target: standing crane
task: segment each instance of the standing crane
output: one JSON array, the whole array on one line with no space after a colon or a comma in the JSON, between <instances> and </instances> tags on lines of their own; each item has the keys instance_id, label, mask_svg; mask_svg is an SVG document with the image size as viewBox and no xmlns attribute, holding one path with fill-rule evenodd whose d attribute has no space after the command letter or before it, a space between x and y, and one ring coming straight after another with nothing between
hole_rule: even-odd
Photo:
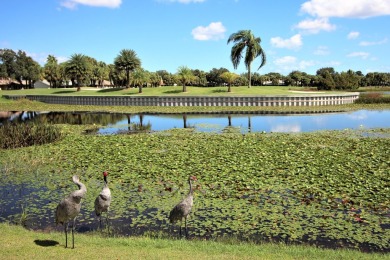
<instances>
[{"instance_id":1,"label":"standing crane","mask_svg":"<svg viewBox=\"0 0 390 260\"><path fill-rule=\"evenodd\" d=\"M188 195L179 203L171 210L169 217L170 223L174 223L178 221L180 221L180 229L179 234L181 238L182 221L184 217L185 223L185 234L187 238L188 236L187 223L187 218L189 214L191 211L193 204L193 194L192 181L196 181L198 179L194 176L190 176L188 179L190 189Z\"/></svg>"},{"instance_id":2,"label":"standing crane","mask_svg":"<svg viewBox=\"0 0 390 260\"><path fill-rule=\"evenodd\" d=\"M81 200L85 195L87 191L86 186L80 182L78 175L74 175L72 178L73 182L78 186L79 190L74 191L68 196L61 201L57 207L55 213L55 219L57 226L59 223L64 225L64 229L66 237L66 244L65 248L67 248L68 241L67 236L69 220L73 222L72 227L72 248L74 248L74 233L76 217L80 213L81 205Z\"/></svg>"},{"instance_id":3,"label":"standing crane","mask_svg":"<svg viewBox=\"0 0 390 260\"><path fill-rule=\"evenodd\" d=\"M108 226L108 211L110 206L111 200L111 195L110 188L109 190L107 179L108 173L109 172L105 171L103 172L104 186L102 190L95 200L95 213L99 218L100 219L99 224L100 230L102 226L102 214L103 212L107 212L106 221Z\"/></svg>"}]
</instances>

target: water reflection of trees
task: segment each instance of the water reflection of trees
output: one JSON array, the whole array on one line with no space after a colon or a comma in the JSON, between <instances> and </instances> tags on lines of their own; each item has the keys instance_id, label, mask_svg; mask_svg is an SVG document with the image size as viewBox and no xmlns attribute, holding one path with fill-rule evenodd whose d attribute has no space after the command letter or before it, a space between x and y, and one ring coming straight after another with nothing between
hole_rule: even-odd
<instances>
[{"instance_id":1,"label":"water reflection of trees","mask_svg":"<svg viewBox=\"0 0 390 260\"><path fill-rule=\"evenodd\" d=\"M81 112L83 113L65 112L53 112L43 113L27 111L22 111L20 112L1 112L0 117L1 123L8 121L19 123L27 121L33 121L38 123L59 124L82 125L93 124L104 125L113 124L125 117L126 116L122 114L112 113L89 113Z\"/></svg>"},{"instance_id":2,"label":"water reflection of trees","mask_svg":"<svg viewBox=\"0 0 390 260\"><path fill-rule=\"evenodd\" d=\"M126 116L122 114L100 113L72 113L54 112L50 112L44 117L38 117L40 122L44 122L54 124L67 124L80 125L93 124L104 125L113 124L122 119Z\"/></svg>"},{"instance_id":3,"label":"water reflection of trees","mask_svg":"<svg viewBox=\"0 0 390 260\"><path fill-rule=\"evenodd\" d=\"M38 113L37 112L25 111L6 111L4 112L0 112L0 123L3 124L10 121L18 123L20 123L26 120L26 121L30 120L35 117L36 117Z\"/></svg>"}]
</instances>

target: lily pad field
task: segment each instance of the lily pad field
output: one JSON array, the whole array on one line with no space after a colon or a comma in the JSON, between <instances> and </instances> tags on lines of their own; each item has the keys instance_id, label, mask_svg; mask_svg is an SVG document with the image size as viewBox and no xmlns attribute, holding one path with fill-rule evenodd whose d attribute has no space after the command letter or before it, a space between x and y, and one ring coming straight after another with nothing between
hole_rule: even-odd
<instances>
[{"instance_id":1,"label":"lily pad field","mask_svg":"<svg viewBox=\"0 0 390 260\"><path fill-rule=\"evenodd\" d=\"M194 207L188 221L189 239L233 239L258 242L284 242L288 244L303 244L334 248L353 248L367 252L390 252L390 177L390 146L389 129L326 131L293 134L273 133L200 133L184 130L175 130L152 133L105 135L88 134L94 126L76 126L58 125L62 133L62 138L54 143L14 149L0 149L0 204L0 221L21 224L35 230L62 230L61 226L54 226L54 211L60 200L78 187L71 182L72 175L77 174L88 189L77 223L77 232L97 231L98 220L94 215L94 200L103 187L102 172L107 170L112 199L109 215L110 221L110 234L132 236L152 233L157 236L178 237L178 226L168 223L169 212L188 192L188 175L195 175L198 180L195 184Z\"/></svg>"}]
</instances>

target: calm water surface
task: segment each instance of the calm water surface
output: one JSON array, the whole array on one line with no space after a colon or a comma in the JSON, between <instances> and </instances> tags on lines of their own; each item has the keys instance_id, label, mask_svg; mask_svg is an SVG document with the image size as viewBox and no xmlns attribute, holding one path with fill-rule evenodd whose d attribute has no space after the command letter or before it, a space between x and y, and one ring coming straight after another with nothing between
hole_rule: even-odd
<instances>
[{"instance_id":1,"label":"calm water surface","mask_svg":"<svg viewBox=\"0 0 390 260\"><path fill-rule=\"evenodd\" d=\"M321 130L363 129L376 128L390 128L390 110L357 110L359 111L335 113L293 114L188 114L161 115L141 114L101 113L77 112L78 113L62 112L15 112L12 114L1 118L0 124L10 120L15 121L27 121L27 120L57 124L90 124L103 125L98 131L99 134L115 134L120 132L144 130L151 131L160 131L172 129L188 128L192 128L200 132L221 132L229 128L243 133L250 132L309 132Z\"/></svg>"},{"instance_id":2,"label":"calm water surface","mask_svg":"<svg viewBox=\"0 0 390 260\"><path fill-rule=\"evenodd\" d=\"M151 125L151 130L156 131L168 130L175 128L193 128L197 131L206 132L219 132L229 126L237 128L242 132L308 132L320 130L334 130L368 128L386 128L390 127L390 111L376 111L361 110L349 113L316 114L292 115L195 115L188 115L184 119L182 115L178 116L160 115L142 115L144 116L135 115L131 116L130 121L135 122L139 124L142 119L142 125ZM109 134L114 133L119 130L126 130L128 125L128 120L124 119L112 124L110 124L98 131L102 134Z\"/></svg>"}]
</instances>

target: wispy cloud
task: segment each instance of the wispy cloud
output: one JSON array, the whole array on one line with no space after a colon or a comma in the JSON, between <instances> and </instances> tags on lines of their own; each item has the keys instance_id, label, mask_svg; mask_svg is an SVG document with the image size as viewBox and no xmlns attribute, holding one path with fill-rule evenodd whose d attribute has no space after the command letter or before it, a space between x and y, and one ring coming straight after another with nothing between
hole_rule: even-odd
<instances>
[{"instance_id":1,"label":"wispy cloud","mask_svg":"<svg viewBox=\"0 0 390 260\"><path fill-rule=\"evenodd\" d=\"M61 1L61 6L62 6L69 9L74 9L79 5L83 5L96 7L100 7L117 8L121 5L122 1L123 0L66 0L62 2Z\"/></svg>"},{"instance_id":2,"label":"wispy cloud","mask_svg":"<svg viewBox=\"0 0 390 260\"><path fill-rule=\"evenodd\" d=\"M336 26L330 23L328 19L329 18L320 18L316 19L307 19L300 22L294 27L308 33L315 34L320 32L321 31L332 31L336 29Z\"/></svg>"},{"instance_id":3,"label":"wispy cloud","mask_svg":"<svg viewBox=\"0 0 390 260\"><path fill-rule=\"evenodd\" d=\"M203 41L212 40L219 40L224 38L224 34L226 31L226 29L221 22L213 22L206 26L199 26L193 29L192 32L194 39Z\"/></svg>"},{"instance_id":4,"label":"wispy cloud","mask_svg":"<svg viewBox=\"0 0 390 260\"><path fill-rule=\"evenodd\" d=\"M353 52L349 54L348 53L347 57L356 57L364 59L367 59L370 55L369 53L365 52Z\"/></svg>"},{"instance_id":5,"label":"wispy cloud","mask_svg":"<svg viewBox=\"0 0 390 260\"><path fill-rule=\"evenodd\" d=\"M351 39L355 39L359 37L360 33L355 31L351 32L347 35L347 38L353 40Z\"/></svg>"},{"instance_id":6,"label":"wispy cloud","mask_svg":"<svg viewBox=\"0 0 390 260\"><path fill-rule=\"evenodd\" d=\"M161 2L176 3L174 2L187 4L192 3L201 3L207 1L205 0L159 0L157 1Z\"/></svg>"},{"instance_id":7,"label":"wispy cloud","mask_svg":"<svg viewBox=\"0 0 390 260\"><path fill-rule=\"evenodd\" d=\"M315 65L315 62L313 61L304 61L306 60L299 61L296 57L292 56L285 56L274 60L273 64L274 63L278 69L284 72L289 72L293 70L305 70L305 69L314 65Z\"/></svg>"},{"instance_id":8,"label":"wispy cloud","mask_svg":"<svg viewBox=\"0 0 390 260\"><path fill-rule=\"evenodd\" d=\"M318 46L316 50L314 52L315 55L324 56L329 54L330 52L327 46Z\"/></svg>"},{"instance_id":9,"label":"wispy cloud","mask_svg":"<svg viewBox=\"0 0 390 260\"><path fill-rule=\"evenodd\" d=\"M301 5L301 11L315 17L330 18L328 17L353 18L366 18L386 15L390 15L390 1L386 0L351 0L347 1L333 0L309 0Z\"/></svg>"},{"instance_id":10,"label":"wispy cloud","mask_svg":"<svg viewBox=\"0 0 390 260\"><path fill-rule=\"evenodd\" d=\"M271 127L271 132L288 132L297 133L301 132L301 126L297 123L294 123L290 124L282 124L276 125Z\"/></svg>"},{"instance_id":11,"label":"wispy cloud","mask_svg":"<svg viewBox=\"0 0 390 260\"><path fill-rule=\"evenodd\" d=\"M388 39L386 38L380 41L373 42L363 41L358 44L361 46L366 46L379 45L387 43Z\"/></svg>"},{"instance_id":12,"label":"wispy cloud","mask_svg":"<svg viewBox=\"0 0 390 260\"><path fill-rule=\"evenodd\" d=\"M283 39L280 37L275 37L271 38L271 44L275 47L279 48L296 49L300 48L303 44L302 40L302 36L299 34L297 34L288 39Z\"/></svg>"}]
</instances>

